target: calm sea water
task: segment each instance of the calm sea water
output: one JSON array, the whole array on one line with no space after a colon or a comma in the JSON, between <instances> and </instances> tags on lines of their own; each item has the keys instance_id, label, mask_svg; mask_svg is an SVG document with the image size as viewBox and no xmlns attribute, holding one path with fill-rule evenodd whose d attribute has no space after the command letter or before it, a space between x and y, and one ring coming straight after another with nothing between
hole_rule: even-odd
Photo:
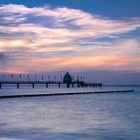
<instances>
[{"instance_id":1,"label":"calm sea water","mask_svg":"<svg viewBox=\"0 0 140 140\"><path fill-rule=\"evenodd\" d=\"M103 89L89 88L84 89L82 88L67 89L65 88L52 88L46 89L41 86L34 89L22 87L19 89L12 87L5 87L0 90L0 95L20 94L43 93L82 91L108 90L117 89L133 89L136 91L133 93L116 93L84 95L77 95L44 97L40 97L7 99L0 99L0 139L9 140L140 140L140 87L128 86L118 86L114 87L112 86L104 87Z\"/></svg>"}]
</instances>

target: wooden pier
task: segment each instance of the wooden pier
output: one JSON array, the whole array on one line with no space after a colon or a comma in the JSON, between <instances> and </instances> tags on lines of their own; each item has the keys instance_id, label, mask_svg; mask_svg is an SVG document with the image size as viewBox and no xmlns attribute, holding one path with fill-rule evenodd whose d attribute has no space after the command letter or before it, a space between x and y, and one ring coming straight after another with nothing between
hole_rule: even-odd
<instances>
[{"instance_id":1,"label":"wooden pier","mask_svg":"<svg viewBox=\"0 0 140 140\"><path fill-rule=\"evenodd\" d=\"M60 89L61 85L66 85L66 87L76 87L74 86L79 87L102 87L102 83L87 83L83 81L73 81L70 83L66 83L62 81L0 81L0 89L1 89L3 85L16 85L16 88L19 89L20 87L20 85L31 85L32 88L35 88L35 85L41 84L40 85L44 84L46 87L47 89L48 87L48 86L52 84L55 85L57 85Z\"/></svg>"},{"instance_id":2,"label":"wooden pier","mask_svg":"<svg viewBox=\"0 0 140 140\"><path fill-rule=\"evenodd\" d=\"M44 75L41 76L41 80L38 80L37 77L38 77L35 73L34 77L30 77L29 73L26 78L26 80L24 79L23 81L22 76L20 73L18 76L18 80L15 79L13 74L12 73L9 81L7 81L5 76L3 73L2 78L4 80L0 80L0 90L2 87L2 85L16 85L17 89L20 88L20 85L25 85L29 84L33 87L31 88L35 88L35 85L40 84L40 85L42 84L46 86L47 89L48 87L48 86L52 84L54 85L58 85L59 89L60 88L62 84L63 85L65 84L67 88L74 87L76 85L78 87L102 87L102 83L95 83L97 82L91 83L85 82L85 77L82 77L81 75L80 79L78 75L76 81L67 71L63 78L61 75L61 80L57 80L56 75L54 77L55 80L51 80L50 77L50 75L48 75L48 79L46 80L44 79ZM30 79L33 78L33 80Z\"/></svg>"}]
</instances>

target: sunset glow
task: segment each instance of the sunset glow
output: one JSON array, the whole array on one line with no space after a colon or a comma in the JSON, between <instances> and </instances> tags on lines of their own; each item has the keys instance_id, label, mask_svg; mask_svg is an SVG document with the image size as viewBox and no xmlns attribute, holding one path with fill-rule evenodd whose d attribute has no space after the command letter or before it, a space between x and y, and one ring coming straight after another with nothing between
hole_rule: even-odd
<instances>
[{"instance_id":1,"label":"sunset glow","mask_svg":"<svg viewBox=\"0 0 140 140\"><path fill-rule=\"evenodd\" d=\"M18 73L41 72L49 71L73 69L73 68L78 70L83 69L93 69L97 70L101 69L106 70L129 70L140 71L140 66L139 68L140 60L140 42L138 36L132 36L130 33L139 32L140 24L140 17L135 15L127 18L115 19L94 13L95 12L87 12L81 9L71 8L62 6L58 7L56 6L52 8L49 4L45 4L41 6L29 6L25 4L1 4L0 7L0 72L13 73Z\"/></svg>"}]
</instances>

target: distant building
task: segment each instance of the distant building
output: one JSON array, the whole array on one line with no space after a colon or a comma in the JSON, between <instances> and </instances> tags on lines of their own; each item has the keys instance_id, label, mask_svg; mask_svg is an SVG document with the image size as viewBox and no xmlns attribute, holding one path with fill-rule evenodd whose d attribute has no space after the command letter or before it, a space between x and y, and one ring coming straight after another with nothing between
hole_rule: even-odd
<instances>
[{"instance_id":1,"label":"distant building","mask_svg":"<svg viewBox=\"0 0 140 140\"><path fill-rule=\"evenodd\" d=\"M72 77L71 76L67 71L63 78L63 83L67 83L68 84L72 83Z\"/></svg>"}]
</instances>

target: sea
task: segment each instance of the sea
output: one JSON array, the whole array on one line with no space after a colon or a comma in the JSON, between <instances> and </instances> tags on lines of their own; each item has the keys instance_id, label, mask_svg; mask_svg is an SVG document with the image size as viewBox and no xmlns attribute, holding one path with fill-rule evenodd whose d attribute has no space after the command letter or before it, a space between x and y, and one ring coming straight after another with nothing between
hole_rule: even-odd
<instances>
[{"instance_id":1,"label":"sea","mask_svg":"<svg viewBox=\"0 0 140 140\"><path fill-rule=\"evenodd\" d=\"M31 85L26 86L24 85L17 89L13 86L6 86L0 89L0 96L4 95L23 94L54 93L94 91L107 90L119 90L134 89L134 92L124 93L109 93L97 94L75 95L54 96L34 97L29 97L2 99L0 97L0 140L140 140L140 86L118 86L104 86L101 88L67 88L63 87L59 88L54 86L50 86L49 88L45 88L44 85L36 85L34 89L31 88Z\"/></svg>"}]
</instances>

